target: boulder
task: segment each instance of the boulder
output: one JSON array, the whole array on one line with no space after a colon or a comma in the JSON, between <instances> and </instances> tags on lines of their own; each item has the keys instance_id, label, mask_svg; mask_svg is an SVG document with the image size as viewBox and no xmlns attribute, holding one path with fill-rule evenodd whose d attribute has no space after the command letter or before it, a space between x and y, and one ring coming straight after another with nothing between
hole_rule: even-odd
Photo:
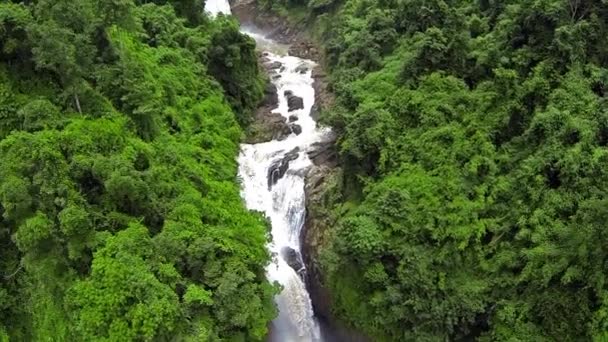
<instances>
[{"instance_id":1,"label":"boulder","mask_svg":"<svg viewBox=\"0 0 608 342\"><path fill-rule=\"evenodd\" d=\"M290 95L286 95L288 106L288 111L290 112L304 108L304 103L303 98L296 96L292 94L288 94Z\"/></svg>"},{"instance_id":2,"label":"boulder","mask_svg":"<svg viewBox=\"0 0 608 342\"><path fill-rule=\"evenodd\" d=\"M280 179L284 177L289 168L290 161L296 160L299 156L300 148L296 148L291 151L285 154L283 158L277 160L272 163L268 170L268 188L271 189Z\"/></svg>"},{"instance_id":3,"label":"boulder","mask_svg":"<svg viewBox=\"0 0 608 342\"><path fill-rule=\"evenodd\" d=\"M292 123L298 121L298 119L299 119L297 115L290 115L288 119L289 122Z\"/></svg>"},{"instance_id":4,"label":"boulder","mask_svg":"<svg viewBox=\"0 0 608 342\"><path fill-rule=\"evenodd\" d=\"M296 67L295 71L301 74L304 74L308 72L309 70L309 68L305 65L303 64Z\"/></svg>"},{"instance_id":5,"label":"boulder","mask_svg":"<svg viewBox=\"0 0 608 342\"><path fill-rule=\"evenodd\" d=\"M253 144L275 140L283 140L293 132L286 120L280 113L273 113L269 107L265 106L257 110L255 120L248 128L247 137L245 141L246 143Z\"/></svg>"},{"instance_id":6,"label":"boulder","mask_svg":"<svg viewBox=\"0 0 608 342\"><path fill-rule=\"evenodd\" d=\"M292 134L292 130L290 126L286 122L283 126L282 124L281 130L277 130L274 136L273 137L274 140L282 141L286 139L288 136Z\"/></svg>"},{"instance_id":7,"label":"boulder","mask_svg":"<svg viewBox=\"0 0 608 342\"><path fill-rule=\"evenodd\" d=\"M302 133L302 127L299 125L295 124L291 124L290 127L291 130L294 134L299 135Z\"/></svg>"},{"instance_id":8,"label":"boulder","mask_svg":"<svg viewBox=\"0 0 608 342\"><path fill-rule=\"evenodd\" d=\"M303 261L299 252L290 247L284 247L281 251L281 256L286 262L296 273L301 274L305 270Z\"/></svg>"},{"instance_id":9,"label":"boulder","mask_svg":"<svg viewBox=\"0 0 608 342\"><path fill-rule=\"evenodd\" d=\"M276 61L274 62L268 61L264 63L264 67L268 70L273 70L285 68L281 62Z\"/></svg>"}]
</instances>

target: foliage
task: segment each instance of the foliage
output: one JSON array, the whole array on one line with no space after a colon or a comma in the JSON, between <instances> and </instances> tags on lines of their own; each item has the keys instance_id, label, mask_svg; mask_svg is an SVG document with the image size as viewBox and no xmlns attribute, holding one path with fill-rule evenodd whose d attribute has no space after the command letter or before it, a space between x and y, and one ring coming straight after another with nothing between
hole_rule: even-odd
<instances>
[{"instance_id":1,"label":"foliage","mask_svg":"<svg viewBox=\"0 0 608 342\"><path fill-rule=\"evenodd\" d=\"M193 14L201 2L161 2L141 4L130 0L40 1L22 3L0 2L0 169L0 340L45 341L195 340L200 341L262 340L267 333L267 324L276 314L272 298L277 289L266 281L264 269L271 257L265 248L269 229L261 215L247 212L240 198L235 157L242 134L240 123L248 122L248 114L261 98L261 84L251 40L240 34L233 18L211 19ZM217 52L224 47L229 53Z\"/></svg>"},{"instance_id":2,"label":"foliage","mask_svg":"<svg viewBox=\"0 0 608 342\"><path fill-rule=\"evenodd\" d=\"M379 340L410 341L470 340L477 339L485 341L602 340L606 339L606 271L605 228L608 181L605 165L608 139L605 104L608 64L606 49L608 6L604 1L553 1L353 0L326 2L310 0L306 4L325 50L327 65L332 75L332 88L338 97L337 105L321 117L338 132L344 171L342 195L334 204L337 223L324 262L328 285L333 294L336 314L347 322ZM297 5L279 1L264 2L288 8Z\"/></svg>"}]
</instances>

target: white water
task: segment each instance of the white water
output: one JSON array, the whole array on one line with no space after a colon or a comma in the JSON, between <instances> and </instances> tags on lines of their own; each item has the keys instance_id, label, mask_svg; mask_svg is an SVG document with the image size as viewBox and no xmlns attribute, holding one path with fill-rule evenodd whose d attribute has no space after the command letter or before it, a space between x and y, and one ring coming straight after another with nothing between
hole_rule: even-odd
<instances>
[{"instance_id":1,"label":"white water","mask_svg":"<svg viewBox=\"0 0 608 342\"><path fill-rule=\"evenodd\" d=\"M231 14L231 9L228 0L206 0L205 3L205 11L209 13L213 16L215 16L220 13L228 15Z\"/></svg>"},{"instance_id":2,"label":"white water","mask_svg":"<svg viewBox=\"0 0 608 342\"><path fill-rule=\"evenodd\" d=\"M304 223L305 211L304 174L312 164L307 154L312 144L323 140L329 131L318 128L310 113L315 101L312 73L314 62L287 55L285 48L267 39L263 35L249 31L245 32L257 40L258 46L266 51L266 57L270 63L278 62L283 66L277 71L280 78L272 80L278 89L279 105L273 112L279 113L286 118L295 114L299 119L294 123L302 126L302 133L298 135L293 134L282 141L272 141L254 145L242 144L239 159L239 176L242 180L242 196L249 209L264 212L270 220L272 227L272 242L267 246L273 255L273 262L267 267L267 278L282 285L282 292L275 298L279 311L279 316L273 321L270 340L280 342L299 342L322 341L319 326L314 316L311 301L303 281L298 273L284 259L282 251L286 246L295 250L300 260L300 234ZM284 156L295 148L299 149L298 158L290 162L286 175L269 189L268 172L272 164L282 160ZM205 9L213 15L220 13L230 14L230 7L227 0L207 0ZM304 109L289 112L287 99L284 95L284 91L291 91L294 95L303 98ZM306 68L306 72L301 72L302 67Z\"/></svg>"}]
</instances>

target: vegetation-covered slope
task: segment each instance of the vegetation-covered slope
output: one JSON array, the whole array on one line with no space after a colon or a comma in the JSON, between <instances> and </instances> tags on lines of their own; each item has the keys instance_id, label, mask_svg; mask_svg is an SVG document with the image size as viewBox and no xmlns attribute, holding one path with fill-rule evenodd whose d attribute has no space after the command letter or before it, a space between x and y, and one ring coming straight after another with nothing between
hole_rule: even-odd
<instances>
[{"instance_id":1,"label":"vegetation-covered slope","mask_svg":"<svg viewBox=\"0 0 608 342\"><path fill-rule=\"evenodd\" d=\"M203 1L41 0L22 2L2 1L0 10L0 340L31 341L149 341L154 340L247 341L264 339L268 322L276 315L272 299L275 289L265 279L267 228L263 217L247 212L239 197L235 160L242 128L263 92L252 40L240 34L236 22L223 16L213 21L203 15Z\"/></svg>"},{"instance_id":2,"label":"vegetation-covered slope","mask_svg":"<svg viewBox=\"0 0 608 342\"><path fill-rule=\"evenodd\" d=\"M333 194L338 222L324 266L339 317L380 340L407 341L441 341L472 337L487 341L572 341L608 339L608 248L608 117L606 95L608 84L608 4L604 1L555 0L469 1L447 0L343 0L260 1L263 5L286 6L300 15L306 10L324 47L339 105L323 117L339 134L344 173Z\"/></svg>"}]
</instances>

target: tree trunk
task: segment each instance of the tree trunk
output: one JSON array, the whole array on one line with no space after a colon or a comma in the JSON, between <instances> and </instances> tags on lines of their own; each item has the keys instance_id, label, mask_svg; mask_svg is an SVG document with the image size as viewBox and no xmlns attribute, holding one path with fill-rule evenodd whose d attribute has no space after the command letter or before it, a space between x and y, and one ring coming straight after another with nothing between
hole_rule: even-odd
<instances>
[{"instance_id":1,"label":"tree trunk","mask_svg":"<svg viewBox=\"0 0 608 342\"><path fill-rule=\"evenodd\" d=\"M82 113L80 102L77 94L74 94L74 97L76 108L81 115Z\"/></svg>"}]
</instances>

